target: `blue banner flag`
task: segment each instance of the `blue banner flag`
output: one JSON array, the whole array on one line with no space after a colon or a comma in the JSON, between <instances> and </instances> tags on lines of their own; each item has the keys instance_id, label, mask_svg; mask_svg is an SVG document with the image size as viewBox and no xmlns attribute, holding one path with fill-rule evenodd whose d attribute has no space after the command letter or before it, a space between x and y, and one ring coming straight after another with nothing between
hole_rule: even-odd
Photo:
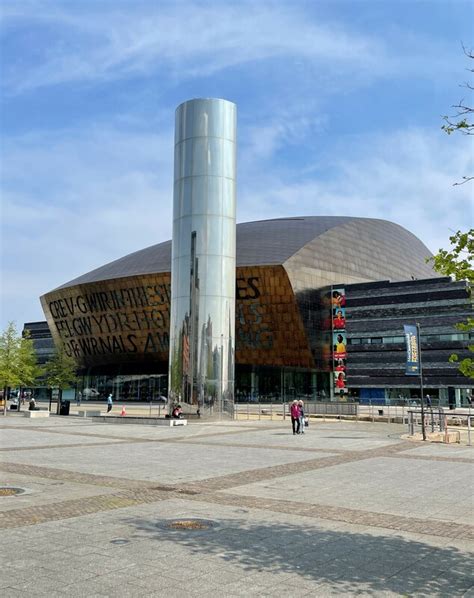
<instances>
[{"instance_id":1,"label":"blue banner flag","mask_svg":"<svg viewBox=\"0 0 474 598\"><path fill-rule=\"evenodd\" d=\"M406 375L420 375L420 362L419 347L417 326L412 325L404 325L404 331L406 342L407 357L406 362Z\"/></svg>"}]
</instances>

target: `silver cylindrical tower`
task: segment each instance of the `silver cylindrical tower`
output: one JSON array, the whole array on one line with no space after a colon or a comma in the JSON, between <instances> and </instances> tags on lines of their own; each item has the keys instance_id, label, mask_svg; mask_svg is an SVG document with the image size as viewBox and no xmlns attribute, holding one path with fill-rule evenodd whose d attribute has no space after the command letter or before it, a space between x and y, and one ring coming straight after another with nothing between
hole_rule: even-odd
<instances>
[{"instance_id":1,"label":"silver cylindrical tower","mask_svg":"<svg viewBox=\"0 0 474 598\"><path fill-rule=\"evenodd\" d=\"M198 412L203 417L229 415L233 412L234 390L235 323L236 205L236 105L223 99L193 99L182 104L176 109L175 132L174 206L172 248L172 275L169 372L169 402L182 404L183 412Z\"/></svg>"}]
</instances>

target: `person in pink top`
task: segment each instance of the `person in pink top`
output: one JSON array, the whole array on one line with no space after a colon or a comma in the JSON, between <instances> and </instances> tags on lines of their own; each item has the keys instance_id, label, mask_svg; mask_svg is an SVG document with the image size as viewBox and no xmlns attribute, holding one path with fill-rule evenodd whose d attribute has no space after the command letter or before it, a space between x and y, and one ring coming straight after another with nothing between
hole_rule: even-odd
<instances>
[{"instance_id":1,"label":"person in pink top","mask_svg":"<svg viewBox=\"0 0 474 598\"><path fill-rule=\"evenodd\" d=\"M290 407L290 411L292 426L293 434L299 434L300 432L300 409L297 400L294 400L291 405Z\"/></svg>"}]
</instances>

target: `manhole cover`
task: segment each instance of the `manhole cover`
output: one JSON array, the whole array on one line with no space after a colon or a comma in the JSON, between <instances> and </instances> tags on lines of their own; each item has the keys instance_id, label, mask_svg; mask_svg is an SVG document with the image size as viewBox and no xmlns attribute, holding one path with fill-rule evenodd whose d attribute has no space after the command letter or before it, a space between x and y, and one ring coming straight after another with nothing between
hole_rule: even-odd
<instances>
[{"instance_id":1,"label":"manhole cover","mask_svg":"<svg viewBox=\"0 0 474 598\"><path fill-rule=\"evenodd\" d=\"M172 520L164 522L159 524L159 526L169 530L198 531L204 531L209 529L215 526L214 522L208 520L198 519L179 519L177 520Z\"/></svg>"},{"instance_id":2,"label":"manhole cover","mask_svg":"<svg viewBox=\"0 0 474 598\"><path fill-rule=\"evenodd\" d=\"M26 491L25 490L21 488L9 487L0 487L0 496L12 496L24 493Z\"/></svg>"}]
</instances>

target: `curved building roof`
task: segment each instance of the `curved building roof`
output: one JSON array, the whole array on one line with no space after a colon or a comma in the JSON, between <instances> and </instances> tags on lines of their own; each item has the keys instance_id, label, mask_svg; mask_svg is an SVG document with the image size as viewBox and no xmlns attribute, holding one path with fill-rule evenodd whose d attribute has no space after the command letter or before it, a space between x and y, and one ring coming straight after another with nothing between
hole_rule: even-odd
<instances>
[{"instance_id":1,"label":"curved building roof","mask_svg":"<svg viewBox=\"0 0 474 598\"><path fill-rule=\"evenodd\" d=\"M419 239L402 227L389 221L366 218L328 216L305 216L301 217L274 219L237 224L237 266L277 265L303 262L306 267L315 267L333 270L333 264L328 268L324 268L325 254L334 258L341 264L358 263L357 270L363 270L366 255L369 263L377 259L381 266L363 278L369 280L384 278L399 280L412 277L428 278L436 275L424 259L432 254ZM107 264L62 285L58 289L77 285L139 275L167 272L171 271L171 241L166 241L132 253ZM390 266L394 259L398 264L393 273ZM348 233L352 239L347 243Z\"/></svg>"}]
</instances>

